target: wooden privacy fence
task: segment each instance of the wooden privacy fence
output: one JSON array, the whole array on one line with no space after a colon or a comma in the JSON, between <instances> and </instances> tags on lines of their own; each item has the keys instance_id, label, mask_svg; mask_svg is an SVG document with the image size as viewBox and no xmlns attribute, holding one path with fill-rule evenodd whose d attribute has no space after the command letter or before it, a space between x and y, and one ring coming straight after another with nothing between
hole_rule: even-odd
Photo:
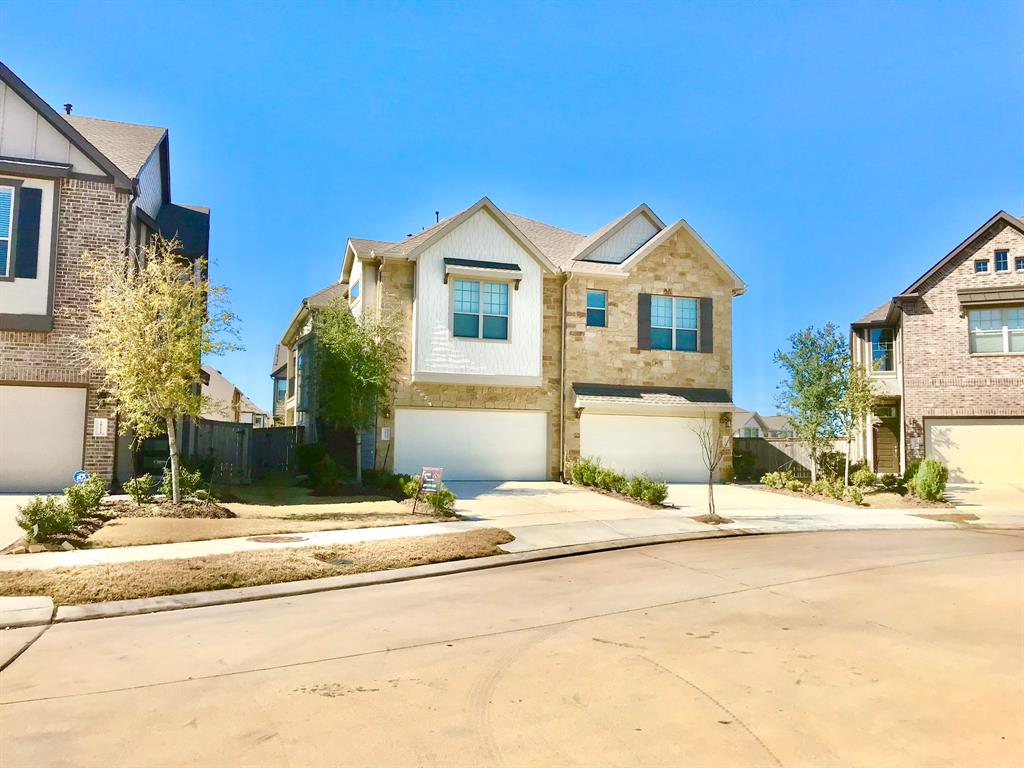
<instances>
[{"instance_id":1,"label":"wooden privacy fence","mask_svg":"<svg viewBox=\"0 0 1024 768\"><path fill-rule=\"evenodd\" d=\"M253 424L199 420L192 425L190 444L185 457L204 469L204 473L209 472L214 483L231 484L247 484L271 472L292 470L295 465L295 446L299 439L298 427L280 427L253 429Z\"/></svg>"},{"instance_id":2,"label":"wooden privacy fence","mask_svg":"<svg viewBox=\"0 0 1024 768\"><path fill-rule=\"evenodd\" d=\"M734 468L737 480L746 481L758 481L765 472L782 471L790 471L800 480L810 480L810 456L804 447L792 439L768 439L759 437L733 438Z\"/></svg>"}]
</instances>

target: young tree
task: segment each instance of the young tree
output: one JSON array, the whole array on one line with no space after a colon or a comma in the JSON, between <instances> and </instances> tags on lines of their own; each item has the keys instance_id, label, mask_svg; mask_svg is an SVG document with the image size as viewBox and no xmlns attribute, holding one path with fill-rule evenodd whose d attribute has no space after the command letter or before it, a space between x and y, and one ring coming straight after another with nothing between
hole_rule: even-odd
<instances>
[{"instance_id":1,"label":"young tree","mask_svg":"<svg viewBox=\"0 0 1024 768\"><path fill-rule=\"evenodd\" d=\"M831 446L842 432L843 425L842 412L849 379L850 359L847 341L832 323L828 323L821 330L809 327L789 337L790 351L776 351L774 361L784 369L787 377L780 383L777 404L791 421L797 441L807 448L811 458L812 481L816 480L819 458L825 447Z\"/></svg>"},{"instance_id":2,"label":"young tree","mask_svg":"<svg viewBox=\"0 0 1024 768\"><path fill-rule=\"evenodd\" d=\"M336 424L354 428L356 436L356 480L362 482L361 459L361 430L373 427L378 408L390 398L397 369L403 355L398 322L394 317L382 318L367 313L360 319L355 318L346 302L336 299L313 313L313 330L316 347L316 366L318 406L321 417Z\"/></svg>"},{"instance_id":3,"label":"young tree","mask_svg":"<svg viewBox=\"0 0 1024 768\"><path fill-rule=\"evenodd\" d=\"M852 441L862 431L866 428L867 420L873 412L877 401L873 386L873 382L864 366L853 362L852 358L848 358L849 371L846 391L841 401L840 416L846 441L844 484L849 485L850 458Z\"/></svg>"},{"instance_id":4,"label":"young tree","mask_svg":"<svg viewBox=\"0 0 1024 768\"><path fill-rule=\"evenodd\" d=\"M703 416L697 426L691 427L691 431L696 435L700 446L702 459L708 472L708 522L712 523L727 522L717 515L714 498L714 474L730 451L730 439L727 430L723 430L711 417Z\"/></svg>"},{"instance_id":5,"label":"young tree","mask_svg":"<svg viewBox=\"0 0 1024 768\"><path fill-rule=\"evenodd\" d=\"M199 417L203 400L199 392L201 358L205 354L217 354L239 347L228 339L235 334L235 315L229 310L226 288L210 284L206 277L205 261L191 262L180 255L180 242L155 236L147 247L126 259L85 255L95 292L94 315L83 343L90 365L101 373L104 388L108 391L121 434L131 430L138 440L167 433L172 483L172 502L181 503L177 438L177 421L184 416Z\"/></svg>"}]
</instances>

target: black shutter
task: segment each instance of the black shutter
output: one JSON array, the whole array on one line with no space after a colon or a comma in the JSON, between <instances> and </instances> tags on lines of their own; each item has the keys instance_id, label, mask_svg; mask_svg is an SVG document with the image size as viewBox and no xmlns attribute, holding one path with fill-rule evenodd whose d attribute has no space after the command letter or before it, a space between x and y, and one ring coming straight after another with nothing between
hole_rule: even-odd
<instances>
[{"instance_id":1,"label":"black shutter","mask_svg":"<svg viewBox=\"0 0 1024 768\"><path fill-rule=\"evenodd\" d=\"M700 351L703 353L713 353L713 300L710 298L699 298Z\"/></svg>"},{"instance_id":2,"label":"black shutter","mask_svg":"<svg viewBox=\"0 0 1024 768\"><path fill-rule=\"evenodd\" d=\"M14 263L15 271L14 277L32 279L37 278L42 192L39 188L21 187L18 192L18 212L15 226L16 250Z\"/></svg>"},{"instance_id":3,"label":"black shutter","mask_svg":"<svg viewBox=\"0 0 1024 768\"><path fill-rule=\"evenodd\" d=\"M646 293L640 293L638 296L638 316L637 345L640 350L651 350L651 295Z\"/></svg>"}]
</instances>

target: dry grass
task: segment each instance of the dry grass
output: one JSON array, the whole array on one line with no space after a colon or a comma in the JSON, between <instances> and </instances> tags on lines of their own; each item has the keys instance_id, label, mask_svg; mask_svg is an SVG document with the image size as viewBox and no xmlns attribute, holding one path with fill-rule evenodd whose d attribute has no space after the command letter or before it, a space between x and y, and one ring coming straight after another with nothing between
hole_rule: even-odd
<instances>
[{"instance_id":1,"label":"dry grass","mask_svg":"<svg viewBox=\"0 0 1024 768\"><path fill-rule=\"evenodd\" d=\"M114 547L196 541L223 538L285 533L297 533L330 530L343 530L373 527L396 526L436 522L441 518L422 514L390 514L369 513L358 515L329 514L310 518L298 516L282 518L267 517L216 519L190 519L155 517L114 518L90 535L85 544L90 547Z\"/></svg>"},{"instance_id":2,"label":"dry grass","mask_svg":"<svg viewBox=\"0 0 1024 768\"><path fill-rule=\"evenodd\" d=\"M147 561L40 570L0 572L0 595L47 595L60 606L261 585L399 568L502 554L498 546L514 539L506 530L490 528L458 533L321 547L286 548L185 559ZM351 565L334 565L325 561L337 559L352 560Z\"/></svg>"}]
</instances>

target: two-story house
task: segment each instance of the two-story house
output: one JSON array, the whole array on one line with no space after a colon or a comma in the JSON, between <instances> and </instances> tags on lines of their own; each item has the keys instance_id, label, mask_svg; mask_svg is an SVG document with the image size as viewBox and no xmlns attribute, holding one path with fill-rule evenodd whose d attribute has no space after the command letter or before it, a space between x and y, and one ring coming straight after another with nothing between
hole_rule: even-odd
<instances>
[{"instance_id":1,"label":"two-story house","mask_svg":"<svg viewBox=\"0 0 1024 768\"><path fill-rule=\"evenodd\" d=\"M901 472L912 459L937 458L949 467L951 482L1020 482L1024 476L1024 220L1000 211L899 294L851 325L851 353L855 362L868 367L880 400L873 416L862 431L857 453L877 472Z\"/></svg>"},{"instance_id":2,"label":"two-story house","mask_svg":"<svg viewBox=\"0 0 1024 768\"><path fill-rule=\"evenodd\" d=\"M461 212L399 242L352 239L347 243L339 286L356 314L369 311L401 317L406 355L391 405L383 409L373 441L377 464L412 474L424 466L442 466L449 479L538 480L562 477L567 464L583 456L600 458L607 466L675 481L707 478L694 428L708 421L724 435L731 434L732 344L732 299L746 289L742 281L684 220L667 225L643 204L587 236L502 211L486 197Z\"/></svg>"},{"instance_id":3,"label":"two-story house","mask_svg":"<svg viewBox=\"0 0 1024 768\"><path fill-rule=\"evenodd\" d=\"M180 237L183 255L193 258L207 254L210 213L206 209L177 205L171 201L168 130L57 113L5 65L0 64L0 492L57 490L70 484L73 472L81 468L111 480L118 450L127 450L127 440L117 441L117 427L101 391L99 372L90 368L80 345L92 311L92 288L81 254L117 258L146 243L153 233Z\"/></svg>"}]
</instances>

